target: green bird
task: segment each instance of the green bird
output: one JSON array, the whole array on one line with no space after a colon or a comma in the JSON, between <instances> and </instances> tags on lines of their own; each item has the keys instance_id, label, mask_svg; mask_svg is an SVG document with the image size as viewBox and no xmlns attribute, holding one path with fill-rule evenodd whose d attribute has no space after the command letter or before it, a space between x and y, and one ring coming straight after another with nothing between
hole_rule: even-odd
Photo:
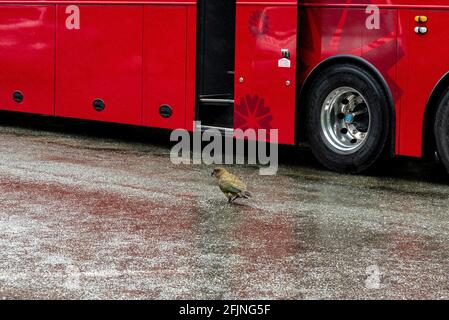
<instances>
[{"instance_id":1,"label":"green bird","mask_svg":"<svg viewBox=\"0 0 449 320\"><path fill-rule=\"evenodd\" d=\"M237 199L242 198L247 199L252 197L251 193L247 191L247 186L244 182L234 175L230 173L224 168L215 168L211 175L218 179L218 185L220 189L228 199L228 203L233 203Z\"/></svg>"}]
</instances>

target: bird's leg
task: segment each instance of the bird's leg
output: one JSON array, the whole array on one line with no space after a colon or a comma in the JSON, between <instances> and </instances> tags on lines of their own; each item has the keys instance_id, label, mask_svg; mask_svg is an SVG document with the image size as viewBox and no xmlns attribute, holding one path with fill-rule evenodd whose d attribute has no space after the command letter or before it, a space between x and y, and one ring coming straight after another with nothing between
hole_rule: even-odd
<instances>
[{"instance_id":1,"label":"bird's leg","mask_svg":"<svg viewBox=\"0 0 449 320\"><path fill-rule=\"evenodd\" d=\"M231 197L229 200L229 203L232 204L235 200L239 198L238 196L233 196L235 197Z\"/></svg>"}]
</instances>

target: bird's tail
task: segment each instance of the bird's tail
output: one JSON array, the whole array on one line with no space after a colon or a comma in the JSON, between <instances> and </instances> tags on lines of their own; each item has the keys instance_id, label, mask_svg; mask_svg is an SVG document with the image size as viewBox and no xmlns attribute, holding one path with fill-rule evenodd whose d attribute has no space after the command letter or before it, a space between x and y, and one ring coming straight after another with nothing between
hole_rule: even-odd
<instances>
[{"instance_id":1,"label":"bird's tail","mask_svg":"<svg viewBox=\"0 0 449 320\"><path fill-rule=\"evenodd\" d=\"M251 198L252 198L252 194L250 192L246 191L245 190L242 194L242 197L246 199Z\"/></svg>"}]
</instances>

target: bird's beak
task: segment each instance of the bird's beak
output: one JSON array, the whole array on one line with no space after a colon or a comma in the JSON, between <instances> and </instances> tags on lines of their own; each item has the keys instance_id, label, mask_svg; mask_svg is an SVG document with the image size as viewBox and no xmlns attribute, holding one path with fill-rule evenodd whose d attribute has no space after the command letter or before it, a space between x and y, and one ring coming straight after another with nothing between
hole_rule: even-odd
<instances>
[{"instance_id":1,"label":"bird's beak","mask_svg":"<svg viewBox=\"0 0 449 320\"><path fill-rule=\"evenodd\" d=\"M211 175L212 178L214 176L214 172L212 172Z\"/></svg>"}]
</instances>

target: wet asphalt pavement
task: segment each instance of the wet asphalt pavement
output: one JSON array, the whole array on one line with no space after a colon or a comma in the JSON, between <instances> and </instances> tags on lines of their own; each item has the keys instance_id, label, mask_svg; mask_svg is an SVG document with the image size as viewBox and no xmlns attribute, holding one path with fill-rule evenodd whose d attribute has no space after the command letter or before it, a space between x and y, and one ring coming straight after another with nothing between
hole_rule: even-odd
<instances>
[{"instance_id":1,"label":"wet asphalt pavement","mask_svg":"<svg viewBox=\"0 0 449 320\"><path fill-rule=\"evenodd\" d=\"M317 165L309 151L286 147L281 148L281 166L278 176L260 177L255 166L232 167L232 171L248 182L256 199L229 206L210 176L211 166L172 165L169 158L170 145L167 133L119 126L67 121L2 113L0 127L0 298L90 299L296 299L449 298L449 179L438 165L415 160L396 160L367 176L346 176L327 172Z\"/></svg>"}]
</instances>

